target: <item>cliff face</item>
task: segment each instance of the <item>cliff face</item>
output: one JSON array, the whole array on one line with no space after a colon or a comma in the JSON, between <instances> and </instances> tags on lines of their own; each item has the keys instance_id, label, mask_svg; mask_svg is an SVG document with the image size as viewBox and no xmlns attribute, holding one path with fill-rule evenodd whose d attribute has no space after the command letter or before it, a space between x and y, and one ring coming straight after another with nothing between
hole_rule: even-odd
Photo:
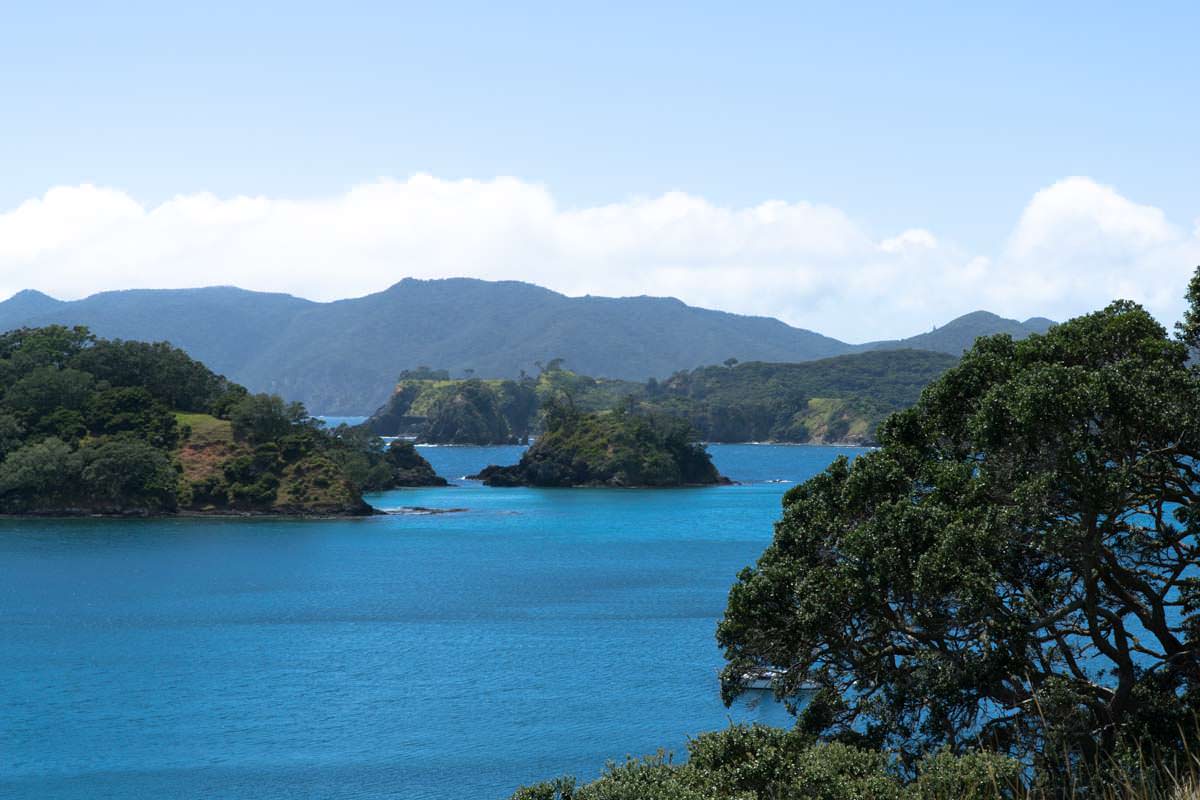
<instances>
[{"instance_id":1,"label":"cliff face","mask_svg":"<svg viewBox=\"0 0 1200 800\"><path fill-rule=\"evenodd\" d=\"M492 486L574 487L579 486L640 487L664 487L729 483L717 471L704 447L692 442L691 430L686 424L672 418L643 416L622 411L603 413L586 413L554 407L547 411L547 431L523 456L519 464L508 466L490 466L475 477Z\"/></svg>"}]
</instances>

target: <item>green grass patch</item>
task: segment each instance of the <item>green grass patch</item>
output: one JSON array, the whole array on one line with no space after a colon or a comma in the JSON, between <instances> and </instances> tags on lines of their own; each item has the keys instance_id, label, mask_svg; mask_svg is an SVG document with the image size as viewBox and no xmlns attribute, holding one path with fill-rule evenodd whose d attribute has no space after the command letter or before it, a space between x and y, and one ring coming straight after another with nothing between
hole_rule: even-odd
<instances>
[{"instance_id":1,"label":"green grass patch","mask_svg":"<svg viewBox=\"0 0 1200 800\"><path fill-rule=\"evenodd\" d=\"M186 426L191 430L186 444L201 445L217 443L233 444L232 424L227 420L223 420L207 414L186 412L175 412L176 421L182 427Z\"/></svg>"}]
</instances>

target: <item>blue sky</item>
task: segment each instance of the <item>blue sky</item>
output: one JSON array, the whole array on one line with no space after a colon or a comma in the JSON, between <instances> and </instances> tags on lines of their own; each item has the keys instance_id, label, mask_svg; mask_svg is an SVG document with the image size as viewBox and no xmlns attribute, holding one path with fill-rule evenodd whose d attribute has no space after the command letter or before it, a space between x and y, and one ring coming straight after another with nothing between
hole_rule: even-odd
<instances>
[{"instance_id":1,"label":"blue sky","mask_svg":"<svg viewBox=\"0 0 1200 800\"><path fill-rule=\"evenodd\" d=\"M962 4L621 4L322 3L89 4L45 3L10 4L0 25L0 215L54 188L90 184L123 192L150 211L177 195L260 196L278 200L328 198L384 177L404 181L421 172L449 182L509 176L549 192L561 210L587 209L680 191L720 208L745 209L772 200L835 208L879 242L911 229L929 230L967 255L999 261L1033 195L1070 176L1084 176L1139 206L1158 208L1185 239L1200 215L1200 68L1194 55L1200 5L1011 4L986 10ZM0 271L0 289L19 287ZM790 316L799 323L818 319L801 311Z\"/></svg>"}]
</instances>

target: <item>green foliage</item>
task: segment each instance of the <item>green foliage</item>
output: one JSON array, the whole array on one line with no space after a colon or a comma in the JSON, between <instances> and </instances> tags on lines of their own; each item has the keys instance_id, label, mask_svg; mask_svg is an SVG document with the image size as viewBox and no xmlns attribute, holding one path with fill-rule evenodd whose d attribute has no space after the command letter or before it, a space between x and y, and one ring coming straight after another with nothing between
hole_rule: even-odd
<instances>
[{"instance_id":1,"label":"green foliage","mask_svg":"<svg viewBox=\"0 0 1200 800\"><path fill-rule=\"evenodd\" d=\"M305 424L308 418L307 413L300 403L287 403L277 395L256 394L246 396L234 403L229 410L229 417L232 424L235 438L257 444L274 441L288 435L296 428Z\"/></svg>"},{"instance_id":2,"label":"green foliage","mask_svg":"<svg viewBox=\"0 0 1200 800\"><path fill-rule=\"evenodd\" d=\"M217 375L182 351L164 342L153 343L116 340L97 340L91 346L81 350L72 361L74 366L113 386L142 389L168 408L194 412L212 411L230 393L237 395L245 392L222 376Z\"/></svg>"},{"instance_id":3,"label":"green foliage","mask_svg":"<svg viewBox=\"0 0 1200 800\"><path fill-rule=\"evenodd\" d=\"M65 368L78 355L93 344L94 338L86 328L52 325L41 328L23 328L9 331L0 335L0 361L4 361L6 370L10 369L16 374L26 374L39 367Z\"/></svg>"},{"instance_id":4,"label":"green foliage","mask_svg":"<svg viewBox=\"0 0 1200 800\"><path fill-rule=\"evenodd\" d=\"M914 403L923 387L956 362L951 355L921 351L892 351L862 353L796 364L738 363L677 373L667 380L646 385L641 393L647 403L660 412L673 414L689 421L705 441L724 442L751 441L872 441L877 424L888 415Z\"/></svg>"},{"instance_id":5,"label":"green foliage","mask_svg":"<svg viewBox=\"0 0 1200 800\"><path fill-rule=\"evenodd\" d=\"M389 479L384 487L446 485L445 479L438 477L427 460L418 453L412 442L400 440L395 440L388 445L385 455L384 462L389 471Z\"/></svg>"},{"instance_id":6,"label":"green foliage","mask_svg":"<svg viewBox=\"0 0 1200 800\"><path fill-rule=\"evenodd\" d=\"M900 752L906 764L946 746L956 753L974 742L1049 764L1111 753L1123 741L1172 742L1194 712L1200 673L1200 652L1189 634L1196 608L1187 605L1200 555L1195 508L1200 500L1200 377L1188 367L1186 350L1140 307L1122 301L1018 343L1003 335L979 341L960 363L926 389L915 407L892 416L880 429L881 448L850 463L841 458L822 474L787 493L773 543L733 588L718 635L729 662L724 676L727 698L740 691L740 676L752 665L788 668L787 692L800 680L817 681L828 693L800 718L806 729Z\"/></svg>"},{"instance_id":7,"label":"green foliage","mask_svg":"<svg viewBox=\"0 0 1200 800\"><path fill-rule=\"evenodd\" d=\"M551 402L544 410L545 433L523 455L519 464L511 467L490 467L480 475L490 485L576 486L587 485L625 486L670 486L717 483L721 480L704 447L694 443L692 431L686 423L675 418L620 410L604 413L581 412L565 402Z\"/></svg>"},{"instance_id":8,"label":"green foliage","mask_svg":"<svg viewBox=\"0 0 1200 800\"><path fill-rule=\"evenodd\" d=\"M816 744L805 734L757 725L734 725L725 730L703 734L689 742L686 762L676 764L661 755L609 765L600 778L582 786L569 777L520 788L510 800L783 800L985 800L1002 800L1020 795L1023 790L1021 764L992 753L972 751L958 757L943 751L920 763L910 780L885 753L837 742Z\"/></svg>"},{"instance_id":9,"label":"green foliage","mask_svg":"<svg viewBox=\"0 0 1200 800\"><path fill-rule=\"evenodd\" d=\"M274 442L266 442L256 446L253 451L238 456L224 463L223 474L228 486L227 491L231 505L252 508L266 508L274 503L280 480L280 472L285 463L281 457L279 446Z\"/></svg>"},{"instance_id":10,"label":"green foliage","mask_svg":"<svg viewBox=\"0 0 1200 800\"><path fill-rule=\"evenodd\" d=\"M396 479L379 442L322 431L300 406L270 395L252 395L167 344L96 340L85 328L23 329L0 335L0 375L6 388L0 396L0 513L163 513L180 507L213 510L361 513L369 510L361 500L361 490L374 464L393 484ZM357 482L342 468L360 462L367 466Z\"/></svg>"},{"instance_id":11,"label":"green foliage","mask_svg":"<svg viewBox=\"0 0 1200 800\"><path fill-rule=\"evenodd\" d=\"M5 394L3 400L5 406L26 421L33 421L49 414L58 409L81 411L93 391L95 380L91 374L76 369L48 365L35 367L13 383Z\"/></svg>"},{"instance_id":12,"label":"green foliage","mask_svg":"<svg viewBox=\"0 0 1200 800\"><path fill-rule=\"evenodd\" d=\"M0 502L5 509L11 511L42 510L62 504L70 504L79 491L79 478L82 465L79 455L66 443L56 438L48 438L22 446L9 453L0 466Z\"/></svg>"},{"instance_id":13,"label":"green foliage","mask_svg":"<svg viewBox=\"0 0 1200 800\"><path fill-rule=\"evenodd\" d=\"M26 432L21 422L12 413L0 413L0 463L4 457L15 448L19 447L23 440Z\"/></svg>"},{"instance_id":14,"label":"green foliage","mask_svg":"<svg viewBox=\"0 0 1200 800\"><path fill-rule=\"evenodd\" d=\"M78 452L82 465L83 488L89 499L106 510L123 511L129 508L151 511L172 510L176 507L178 476L166 452L146 441L128 436L123 436L86 445Z\"/></svg>"},{"instance_id":15,"label":"green foliage","mask_svg":"<svg viewBox=\"0 0 1200 800\"><path fill-rule=\"evenodd\" d=\"M32 428L35 433L55 437L76 446L87 435L87 428L83 416L79 411L62 408L58 408L44 416L31 420Z\"/></svg>"},{"instance_id":16,"label":"green foliage","mask_svg":"<svg viewBox=\"0 0 1200 800\"><path fill-rule=\"evenodd\" d=\"M911 793L915 800L1005 800L1022 795L1024 774L1021 763L1000 754L984 750L973 750L957 756L947 750L942 750L923 759L918 766L918 775L911 788Z\"/></svg>"},{"instance_id":17,"label":"green foliage","mask_svg":"<svg viewBox=\"0 0 1200 800\"><path fill-rule=\"evenodd\" d=\"M1185 296L1188 306L1184 313L1182 320L1176 325L1176 331L1181 340L1193 350L1200 349L1200 267L1197 267L1190 282Z\"/></svg>"},{"instance_id":18,"label":"green foliage","mask_svg":"<svg viewBox=\"0 0 1200 800\"><path fill-rule=\"evenodd\" d=\"M447 485L447 481L436 474L433 468L410 441L396 440L385 446L383 441L369 433L364 426L351 427L342 426L333 432L332 445L326 454L339 464L350 479L364 491L381 491L402 487Z\"/></svg>"},{"instance_id":19,"label":"green foliage","mask_svg":"<svg viewBox=\"0 0 1200 800\"><path fill-rule=\"evenodd\" d=\"M534 382L527 378L520 381L447 380L439 379L402 377L391 399L365 425L376 434L417 436L421 441L442 444L500 444L520 442L528 438L536 419L538 397ZM437 375L441 372L428 371L424 374Z\"/></svg>"},{"instance_id":20,"label":"green foliage","mask_svg":"<svg viewBox=\"0 0 1200 800\"><path fill-rule=\"evenodd\" d=\"M586 377L552 364L534 380L510 381L401 380L390 402L365 424L375 433L412 435L434 443L487 444L520 439L545 427L544 410L551 401L564 401L582 411L600 411L631 404L661 416L674 416L686 421L703 441L873 441L876 426L886 415L915 403L922 388L957 360L945 354L913 351L866 353L796 364L736 363L679 373L664 381L650 380L643 384Z\"/></svg>"},{"instance_id":21,"label":"green foliage","mask_svg":"<svg viewBox=\"0 0 1200 800\"><path fill-rule=\"evenodd\" d=\"M477 378L465 381L444 384L437 389L434 396L428 399L426 436L429 441L454 444L478 443L483 444L501 444L513 441L513 435L508 423L501 410L501 399L497 390Z\"/></svg>"},{"instance_id":22,"label":"green foliage","mask_svg":"<svg viewBox=\"0 0 1200 800\"><path fill-rule=\"evenodd\" d=\"M132 434L155 447L170 450L174 449L179 439L179 431L175 416L169 407L143 387L121 387L97 391L89 397L86 409L88 428L94 435Z\"/></svg>"}]
</instances>

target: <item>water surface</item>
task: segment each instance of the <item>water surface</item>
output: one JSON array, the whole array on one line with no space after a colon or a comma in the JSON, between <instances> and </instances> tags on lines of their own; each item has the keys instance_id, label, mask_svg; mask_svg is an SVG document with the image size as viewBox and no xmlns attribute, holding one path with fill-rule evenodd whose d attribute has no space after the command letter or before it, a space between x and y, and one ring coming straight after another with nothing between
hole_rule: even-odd
<instances>
[{"instance_id":1,"label":"water surface","mask_svg":"<svg viewBox=\"0 0 1200 800\"><path fill-rule=\"evenodd\" d=\"M812 475L848 448L713 445L717 466L742 485L684 490L566 490L490 489L474 484L396 491L367 498L379 507L467 508L463 513L326 521L236 520L6 520L0 528L0 797L143 797L502 798L520 784L567 772L590 778L606 760L683 747L688 735L724 726L730 718L787 722L779 707L767 702L727 709L720 704L716 675L722 662L712 636L733 577L767 545L786 484ZM522 448L421 448L441 474L456 480L491 462L515 462Z\"/></svg>"}]
</instances>

